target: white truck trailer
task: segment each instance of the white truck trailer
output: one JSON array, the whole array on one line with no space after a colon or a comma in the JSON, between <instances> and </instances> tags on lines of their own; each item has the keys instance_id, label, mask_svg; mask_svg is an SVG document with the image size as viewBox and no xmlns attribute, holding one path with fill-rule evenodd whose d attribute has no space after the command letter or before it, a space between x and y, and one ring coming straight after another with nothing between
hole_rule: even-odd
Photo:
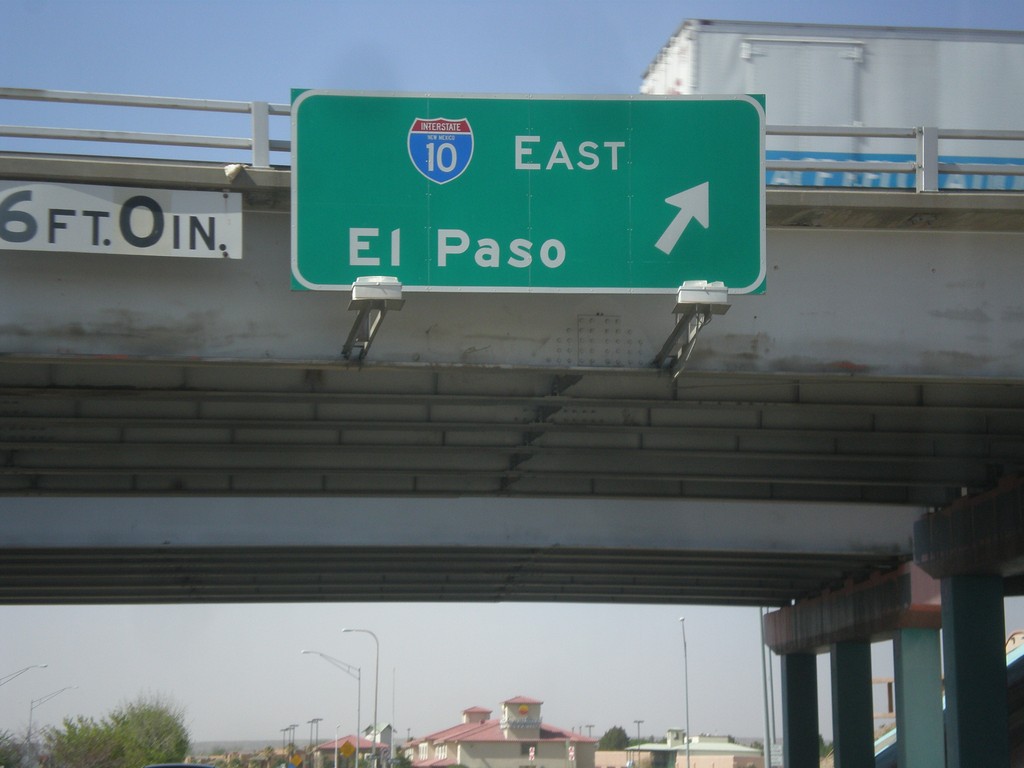
<instances>
[{"instance_id":1,"label":"white truck trailer","mask_svg":"<svg viewBox=\"0 0 1024 768\"><path fill-rule=\"evenodd\" d=\"M703 20L685 20L647 68L640 91L645 94L765 94L769 126L847 127L853 135L863 128L911 129L933 127L959 136L939 140L940 161L952 163L1024 163L1024 141L968 138L978 133L1024 131L1024 31L877 27ZM833 137L782 135L769 132L768 159L875 160L884 162L914 158L914 137L856 135ZM865 186L913 186L913 174L838 173L770 171L769 184ZM990 176L948 173L939 181L943 188L1024 189L1024 176Z\"/></svg>"}]
</instances>

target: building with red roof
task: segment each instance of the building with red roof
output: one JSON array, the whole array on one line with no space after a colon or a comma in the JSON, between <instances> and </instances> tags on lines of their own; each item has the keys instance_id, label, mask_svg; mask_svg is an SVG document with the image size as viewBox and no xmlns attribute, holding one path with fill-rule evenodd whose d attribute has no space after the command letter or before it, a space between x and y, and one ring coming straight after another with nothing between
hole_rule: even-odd
<instances>
[{"instance_id":1,"label":"building with red roof","mask_svg":"<svg viewBox=\"0 0 1024 768\"><path fill-rule=\"evenodd\" d=\"M542 701L518 695L501 703L500 717L492 718L492 710L477 706L463 710L461 723L415 740L406 745L405 752L415 768L444 768L460 765L470 768L595 768L594 758L597 739L544 723L541 714Z\"/></svg>"},{"instance_id":2,"label":"building with red roof","mask_svg":"<svg viewBox=\"0 0 1024 768\"><path fill-rule=\"evenodd\" d=\"M372 731L376 740L360 735L349 735L318 744L315 750L313 760L307 764L317 768L333 764L339 768L373 767L375 751L379 755L381 765L386 765L389 755L388 746L391 736L391 726L387 725L378 731L371 726L367 727L367 732Z\"/></svg>"}]
</instances>

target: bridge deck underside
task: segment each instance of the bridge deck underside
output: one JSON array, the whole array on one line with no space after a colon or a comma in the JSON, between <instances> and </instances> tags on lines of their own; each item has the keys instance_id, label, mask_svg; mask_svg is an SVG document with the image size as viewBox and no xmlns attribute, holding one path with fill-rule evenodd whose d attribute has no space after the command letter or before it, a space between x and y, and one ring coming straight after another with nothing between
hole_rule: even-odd
<instances>
[{"instance_id":1,"label":"bridge deck underside","mask_svg":"<svg viewBox=\"0 0 1024 768\"><path fill-rule=\"evenodd\" d=\"M853 573L862 577L874 570L891 567L899 559L888 555L778 555L735 553L535 549L327 548L309 548L182 549L6 550L0 551L0 604L19 604L372 601L493 602L498 601L705 604L728 606L784 606L794 595L813 594L824 584L840 584Z\"/></svg>"},{"instance_id":2,"label":"bridge deck underside","mask_svg":"<svg viewBox=\"0 0 1024 768\"><path fill-rule=\"evenodd\" d=\"M1020 468L1024 459L1024 397L1020 388L993 382L908 381L830 376L684 374L676 379L655 370L568 369L556 372L519 369L120 360L7 358L0 366L0 493L11 498L64 498L95 520L95 536L86 547L18 545L0 553L0 603L346 600L521 600L780 605L908 560L909 547L831 545L823 535L813 548L786 547L795 534L794 521L763 522L758 547L724 546L707 551L683 538L652 546L559 544L556 539L503 547L482 536L480 545L439 546L407 540L394 547L347 546L336 529L329 541L312 530L306 547L172 543L103 547L114 528L86 497L156 499L281 498L279 525L285 531L295 498L405 498L412 507L428 498L532 502L545 497L625 503L732 499L742 504L843 504L912 508L939 505Z\"/></svg>"},{"instance_id":3,"label":"bridge deck underside","mask_svg":"<svg viewBox=\"0 0 1024 768\"><path fill-rule=\"evenodd\" d=\"M298 365L9 359L0 365L0 494L376 494L708 498L942 505L966 491L981 490L1024 464L1024 390L997 382L907 381L829 376L684 374L677 379L654 370L584 370L546 371L386 366L309 367Z\"/></svg>"}]
</instances>

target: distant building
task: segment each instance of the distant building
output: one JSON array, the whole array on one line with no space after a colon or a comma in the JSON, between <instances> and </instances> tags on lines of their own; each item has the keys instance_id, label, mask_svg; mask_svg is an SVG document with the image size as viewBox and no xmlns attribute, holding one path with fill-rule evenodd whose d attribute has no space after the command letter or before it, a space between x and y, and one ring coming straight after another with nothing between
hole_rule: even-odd
<instances>
[{"instance_id":1,"label":"distant building","mask_svg":"<svg viewBox=\"0 0 1024 768\"><path fill-rule=\"evenodd\" d=\"M391 726L387 725L376 729L369 725L363 733L376 737L376 741L365 736L348 735L319 744L315 750L311 764L308 768L319 768L333 764L336 756L338 768L355 768L357 752L359 768L371 765L375 747L380 752L381 764L386 765L388 761L388 745L391 738Z\"/></svg>"},{"instance_id":2,"label":"distant building","mask_svg":"<svg viewBox=\"0 0 1024 768\"><path fill-rule=\"evenodd\" d=\"M680 729L669 729L665 742L640 744L623 752L597 752L597 768L622 768L622 755L627 755L626 766L631 761L634 768L687 768L687 748L685 731ZM694 735L689 742L689 768L764 768L763 755L759 750L736 743L726 736Z\"/></svg>"},{"instance_id":3,"label":"distant building","mask_svg":"<svg viewBox=\"0 0 1024 768\"><path fill-rule=\"evenodd\" d=\"M595 768L630 768L634 759L634 753L625 751L599 750L595 752Z\"/></svg>"},{"instance_id":4,"label":"distant building","mask_svg":"<svg viewBox=\"0 0 1024 768\"><path fill-rule=\"evenodd\" d=\"M760 750L731 741L728 737L722 736L695 735L690 742L690 768L764 768L764 759ZM686 753L685 746L676 746L675 768L686 768Z\"/></svg>"},{"instance_id":5,"label":"distant building","mask_svg":"<svg viewBox=\"0 0 1024 768\"><path fill-rule=\"evenodd\" d=\"M500 718L491 718L492 711L481 706L463 710L461 723L408 743L404 748L406 756L412 761L414 768L444 768L461 764L469 768L595 768L594 758L597 739L543 723L541 713L542 701L520 696L502 702Z\"/></svg>"}]
</instances>

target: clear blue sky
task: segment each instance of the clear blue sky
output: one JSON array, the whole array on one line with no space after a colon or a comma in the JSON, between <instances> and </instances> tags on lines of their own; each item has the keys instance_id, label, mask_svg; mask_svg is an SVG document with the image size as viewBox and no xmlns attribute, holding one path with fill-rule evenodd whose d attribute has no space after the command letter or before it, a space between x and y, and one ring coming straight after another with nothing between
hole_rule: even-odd
<instances>
[{"instance_id":1,"label":"clear blue sky","mask_svg":"<svg viewBox=\"0 0 1024 768\"><path fill-rule=\"evenodd\" d=\"M636 93L645 68L684 18L765 20L799 22L1024 29L1024 4L1016 0L869 0L835 3L812 0L670 0L437 0L430 2L383 0L332 2L241 0L105 0L2 0L3 22L0 26L0 65L10 86L287 102L292 87L376 90L524 93Z\"/></svg>"},{"instance_id":2,"label":"clear blue sky","mask_svg":"<svg viewBox=\"0 0 1024 768\"><path fill-rule=\"evenodd\" d=\"M381 638L380 719L420 735L456 722L463 708L477 704L497 710L500 700L520 694L543 699L545 720L566 728L593 723L596 736L615 724L656 736L683 723L681 615L687 616L692 730L758 736L762 731L759 642L756 610L542 605L271 605L92 608L0 608L0 676L30 664L48 662L0 689L0 728L23 734L32 700L68 685L78 685L34 711L37 726L79 714L97 717L142 693L165 695L185 707L195 739L262 738L277 744L281 727L322 716L321 737L354 730L354 687L348 678L319 660L298 655L302 647L322 650L365 669L363 723L369 719L373 655L369 638L338 633L341 626L371 627ZM813 0L525 0L518 2L463 0L342 2L214 0L0 0L0 66L6 86L287 103L291 87L402 91L597 94L636 93L647 64L686 17L879 25L1024 29L1022 0L870 0L836 3ZM0 101L0 123L30 122L26 115L46 114L42 105L23 113ZM1015 607L1007 629L1024 626L1024 612ZM885 648L880 648L878 674L885 674Z\"/></svg>"}]
</instances>

